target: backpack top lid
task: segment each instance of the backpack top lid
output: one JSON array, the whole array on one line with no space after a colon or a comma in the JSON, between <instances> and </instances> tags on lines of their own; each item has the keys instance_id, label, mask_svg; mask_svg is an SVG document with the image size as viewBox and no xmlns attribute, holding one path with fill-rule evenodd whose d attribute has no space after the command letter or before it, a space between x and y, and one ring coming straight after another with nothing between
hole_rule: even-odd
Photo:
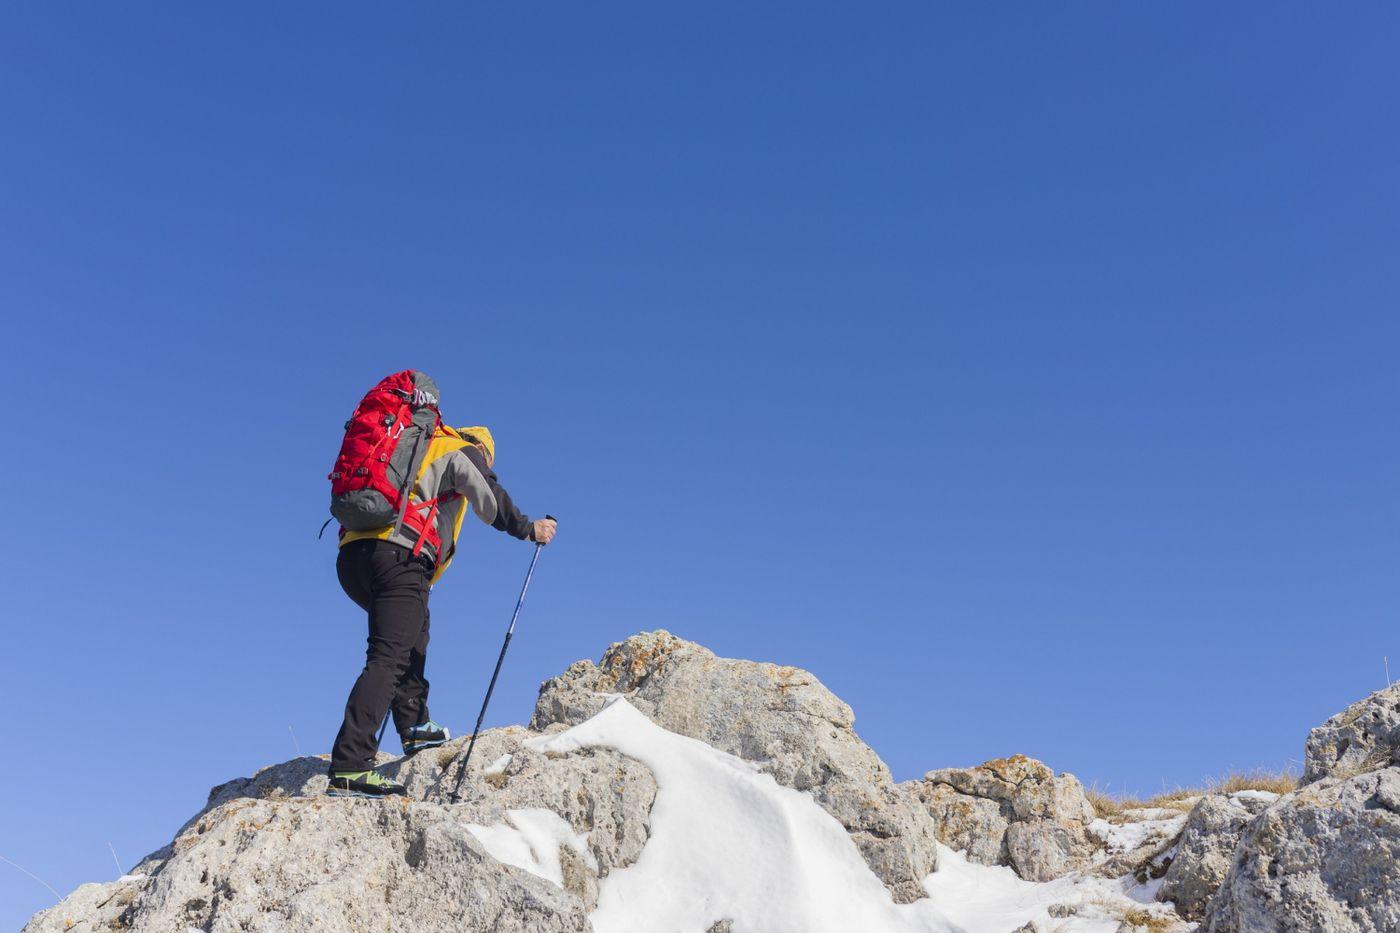
<instances>
[{"instance_id":1,"label":"backpack top lid","mask_svg":"<svg viewBox=\"0 0 1400 933\"><path fill-rule=\"evenodd\" d=\"M395 380L403 379L407 384L407 389L411 394L410 400L415 407L430 407L436 409L440 409L440 391L436 382L424 372L413 370L405 370L389 378Z\"/></svg>"}]
</instances>

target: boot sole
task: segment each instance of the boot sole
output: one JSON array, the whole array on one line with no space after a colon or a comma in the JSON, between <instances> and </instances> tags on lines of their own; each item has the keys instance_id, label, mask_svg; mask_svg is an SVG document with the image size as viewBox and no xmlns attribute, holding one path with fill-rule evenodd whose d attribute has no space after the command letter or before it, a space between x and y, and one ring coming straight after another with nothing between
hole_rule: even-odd
<instances>
[{"instance_id":1,"label":"boot sole","mask_svg":"<svg viewBox=\"0 0 1400 933\"><path fill-rule=\"evenodd\" d=\"M409 747L405 747L404 752L404 757L410 757L419 752L424 750L442 746L449 740L440 740L430 742L416 743Z\"/></svg>"},{"instance_id":2,"label":"boot sole","mask_svg":"<svg viewBox=\"0 0 1400 933\"><path fill-rule=\"evenodd\" d=\"M403 794L375 794L358 791L336 790L328 789L325 796L382 800L400 796L407 796Z\"/></svg>"}]
</instances>

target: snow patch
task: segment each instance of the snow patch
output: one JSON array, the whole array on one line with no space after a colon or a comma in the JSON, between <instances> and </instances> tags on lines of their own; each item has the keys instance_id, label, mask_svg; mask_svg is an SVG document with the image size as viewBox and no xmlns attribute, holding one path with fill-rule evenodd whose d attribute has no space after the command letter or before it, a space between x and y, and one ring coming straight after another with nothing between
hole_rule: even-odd
<instances>
[{"instance_id":1,"label":"snow patch","mask_svg":"<svg viewBox=\"0 0 1400 933\"><path fill-rule=\"evenodd\" d=\"M567 821L552 811L540 808L507 810L507 823L490 826L467 824L467 828L498 861L520 868L563 887L563 876L560 855L560 846L567 846L577 852L595 872L598 868L596 860L587 846L585 834L575 834Z\"/></svg>"},{"instance_id":2,"label":"snow patch","mask_svg":"<svg viewBox=\"0 0 1400 933\"><path fill-rule=\"evenodd\" d=\"M1165 841L1179 834L1183 829L1187 819L1186 814L1171 810L1143 811L1152 815L1158 812L1173 814L1168 817L1150 818L1121 823L1112 823L1101 818L1091 822L1086 829L1106 846L1105 856L1129 852L1154 841Z\"/></svg>"},{"instance_id":3,"label":"snow patch","mask_svg":"<svg viewBox=\"0 0 1400 933\"><path fill-rule=\"evenodd\" d=\"M483 770L483 774L487 776L494 776L504 773L505 768L510 764L513 756L510 754L504 754L495 760Z\"/></svg>"},{"instance_id":4,"label":"snow patch","mask_svg":"<svg viewBox=\"0 0 1400 933\"><path fill-rule=\"evenodd\" d=\"M961 853L938 844L938 870L925 879L924 886L933 902L941 908L949 929L971 933L1006 933L1031 920L1037 921L1042 929L1053 929L1059 933L1115 933L1121 921L1102 905L1122 901L1122 883L1099 878L1071 876L1044 883L1024 881L1009 867L986 866L969 862ZM1050 905L1061 905L1075 910L1073 917L1052 920L1048 912ZM929 926L922 929L942 931L945 927Z\"/></svg>"}]
</instances>

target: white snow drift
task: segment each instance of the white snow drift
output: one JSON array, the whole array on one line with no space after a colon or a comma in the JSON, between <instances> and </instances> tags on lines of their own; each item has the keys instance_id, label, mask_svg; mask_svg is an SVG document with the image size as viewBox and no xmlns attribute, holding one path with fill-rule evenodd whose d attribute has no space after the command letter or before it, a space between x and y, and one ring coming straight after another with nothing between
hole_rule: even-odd
<instances>
[{"instance_id":1,"label":"white snow drift","mask_svg":"<svg viewBox=\"0 0 1400 933\"><path fill-rule=\"evenodd\" d=\"M659 787L651 813L651 835L637 862L607 875L591 920L597 933L629 933L707 930L716 922L729 920L733 931L816 933L823 931L921 931L925 933L1005 933L1031 920L1049 925L1051 904L1074 905L1076 916L1055 920L1055 929L1071 933L1109 933L1119 925L1104 908L1125 906L1124 883L1094 878L1067 878L1043 884L1022 881L1009 869L972 865L951 849L939 848L940 869L924 881L930 898L899 906L865 863L845 829L806 794L778 784L752 764L696 740L661 729L619 697L594 717L564 732L528 740L529 748L560 755L585 747L610 747L649 766ZM559 844L585 850L564 821L548 811L512 811L509 826L470 827L494 857L560 884Z\"/></svg>"}]
</instances>

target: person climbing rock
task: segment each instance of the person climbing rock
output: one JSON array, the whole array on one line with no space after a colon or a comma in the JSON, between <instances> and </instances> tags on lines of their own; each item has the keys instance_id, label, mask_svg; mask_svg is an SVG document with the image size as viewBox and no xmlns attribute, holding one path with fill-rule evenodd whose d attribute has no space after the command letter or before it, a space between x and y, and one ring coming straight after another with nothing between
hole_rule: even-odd
<instances>
[{"instance_id":1,"label":"person climbing rock","mask_svg":"<svg viewBox=\"0 0 1400 933\"><path fill-rule=\"evenodd\" d=\"M378 797L404 793L404 786L374 770L379 726L390 710L406 756L445 743L449 732L429 717L425 670L430 618L429 593L455 557L457 539L469 509L483 522L518 539L548 545L558 530L554 519L533 520L518 509L493 472L496 450L493 436L486 426L454 428L441 423L436 384L422 372L406 371L384 379L363 401L347 425L346 438L332 474L332 517L341 521L336 574L345 593L368 615L368 643L365 665L351 690L331 754L329 795Z\"/></svg>"}]
</instances>

